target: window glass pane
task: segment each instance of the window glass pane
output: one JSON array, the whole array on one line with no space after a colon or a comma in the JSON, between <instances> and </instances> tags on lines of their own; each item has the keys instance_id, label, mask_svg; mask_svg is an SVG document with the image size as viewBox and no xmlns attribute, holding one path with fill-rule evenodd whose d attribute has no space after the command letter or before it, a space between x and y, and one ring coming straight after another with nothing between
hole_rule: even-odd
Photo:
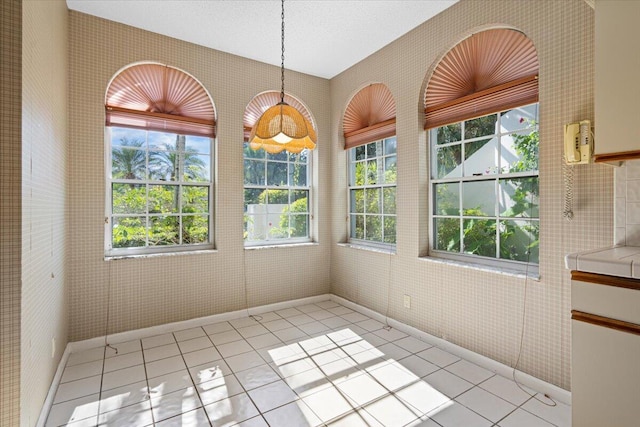
<instances>
[{"instance_id":1,"label":"window glass pane","mask_svg":"<svg viewBox=\"0 0 640 427\"><path fill-rule=\"evenodd\" d=\"M350 213L364 213L364 189L359 189L357 190L351 190L351 196L350 200L351 204Z\"/></svg>"},{"instance_id":2,"label":"window glass pane","mask_svg":"<svg viewBox=\"0 0 640 427\"><path fill-rule=\"evenodd\" d=\"M149 156L149 177L151 180L172 181L176 181L178 176L178 156L176 151L150 151Z\"/></svg>"},{"instance_id":3,"label":"window glass pane","mask_svg":"<svg viewBox=\"0 0 640 427\"><path fill-rule=\"evenodd\" d=\"M384 242L394 244L396 243L396 216L383 216L384 230Z\"/></svg>"},{"instance_id":4,"label":"window glass pane","mask_svg":"<svg viewBox=\"0 0 640 427\"><path fill-rule=\"evenodd\" d=\"M351 149L354 150L355 150L355 160L364 160L366 156L366 146L362 145Z\"/></svg>"},{"instance_id":5,"label":"window glass pane","mask_svg":"<svg viewBox=\"0 0 640 427\"><path fill-rule=\"evenodd\" d=\"M461 145L454 145L452 146L441 147L437 149L436 160L436 169L434 178L440 179L445 178L461 177L461 165L462 161L461 156Z\"/></svg>"},{"instance_id":6,"label":"window glass pane","mask_svg":"<svg viewBox=\"0 0 640 427\"><path fill-rule=\"evenodd\" d=\"M498 173L497 137L491 139L486 139L470 142L465 144L465 150L464 173L465 176L473 176L490 174L494 174Z\"/></svg>"},{"instance_id":7,"label":"window glass pane","mask_svg":"<svg viewBox=\"0 0 640 427\"><path fill-rule=\"evenodd\" d=\"M305 149L301 152L297 154L291 153L289 153L289 161L304 164L308 164L308 159L309 151Z\"/></svg>"},{"instance_id":8,"label":"window glass pane","mask_svg":"<svg viewBox=\"0 0 640 427\"><path fill-rule=\"evenodd\" d=\"M365 204L367 213L380 213L380 188L369 188L365 190Z\"/></svg>"},{"instance_id":9,"label":"window glass pane","mask_svg":"<svg viewBox=\"0 0 640 427\"><path fill-rule=\"evenodd\" d=\"M500 257L504 259L535 263L539 262L539 221L513 220L507 220L500 223Z\"/></svg>"},{"instance_id":10,"label":"window glass pane","mask_svg":"<svg viewBox=\"0 0 640 427\"><path fill-rule=\"evenodd\" d=\"M177 142L181 137L184 138L184 136L182 136L170 133L159 132L149 131L147 136L148 140L149 148L156 150L160 149L165 150L176 150Z\"/></svg>"},{"instance_id":11,"label":"window glass pane","mask_svg":"<svg viewBox=\"0 0 640 427\"><path fill-rule=\"evenodd\" d=\"M300 163L289 163L289 185L294 186L307 186L307 168L306 164Z\"/></svg>"},{"instance_id":12,"label":"window glass pane","mask_svg":"<svg viewBox=\"0 0 640 427\"><path fill-rule=\"evenodd\" d=\"M385 214L396 214L396 187L384 187L383 190L383 208Z\"/></svg>"},{"instance_id":13,"label":"window glass pane","mask_svg":"<svg viewBox=\"0 0 640 427\"><path fill-rule=\"evenodd\" d=\"M111 152L112 162L112 179L134 179L143 180L146 176L146 151L142 149L128 148L124 146L118 148L113 148Z\"/></svg>"},{"instance_id":14,"label":"window glass pane","mask_svg":"<svg viewBox=\"0 0 640 427\"><path fill-rule=\"evenodd\" d=\"M462 182L463 199L463 215L472 216L496 216L495 200L496 196L495 191L495 181L491 180L489 181L482 181Z\"/></svg>"},{"instance_id":15,"label":"window glass pane","mask_svg":"<svg viewBox=\"0 0 640 427\"><path fill-rule=\"evenodd\" d=\"M112 232L113 237L112 242L113 248L145 247L146 243L146 217L115 217L111 220L113 221Z\"/></svg>"},{"instance_id":16,"label":"window glass pane","mask_svg":"<svg viewBox=\"0 0 640 427\"><path fill-rule=\"evenodd\" d=\"M470 139L495 134L496 130L497 114L492 114L492 115L481 117L474 119L466 121L464 129L464 135L465 139Z\"/></svg>"},{"instance_id":17,"label":"window glass pane","mask_svg":"<svg viewBox=\"0 0 640 427\"><path fill-rule=\"evenodd\" d=\"M376 141L366 145L367 157L368 158L373 158L377 156L382 154L381 147L381 141Z\"/></svg>"},{"instance_id":18,"label":"window glass pane","mask_svg":"<svg viewBox=\"0 0 640 427\"><path fill-rule=\"evenodd\" d=\"M266 203L273 205L278 205L289 204L289 190L277 190L271 189L269 190L265 190L260 196L261 200L266 200Z\"/></svg>"},{"instance_id":19,"label":"window glass pane","mask_svg":"<svg viewBox=\"0 0 640 427\"><path fill-rule=\"evenodd\" d=\"M365 239L370 241L381 242L382 240L382 225L381 216L375 215L365 215Z\"/></svg>"},{"instance_id":20,"label":"window glass pane","mask_svg":"<svg viewBox=\"0 0 640 427\"><path fill-rule=\"evenodd\" d=\"M378 179L378 165L377 160L373 159L375 160L370 160L366 162L367 173L366 176L366 184L369 185L375 184L379 182Z\"/></svg>"},{"instance_id":21,"label":"window glass pane","mask_svg":"<svg viewBox=\"0 0 640 427\"><path fill-rule=\"evenodd\" d=\"M460 252L460 220L457 218L434 218L435 248L437 250L442 250L450 252Z\"/></svg>"},{"instance_id":22,"label":"window glass pane","mask_svg":"<svg viewBox=\"0 0 640 427\"><path fill-rule=\"evenodd\" d=\"M265 185L265 162L258 160L248 160L244 159L244 185Z\"/></svg>"},{"instance_id":23,"label":"window glass pane","mask_svg":"<svg viewBox=\"0 0 640 427\"><path fill-rule=\"evenodd\" d=\"M522 129L534 127L538 121L538 105L537 103L510 110L501 114L501 132L509 132Z\"/></svg>"},{"instance_id":24,"label":"window glass pane","mask_svg":"<svg viewBox=\"0 0 640 427\"><path fill-rule=\"evenodd\" d=\"M523 131L515 132L501 137L501 162L505 170L512 173L517 172L534 171L538 171L539 143L539 134L537 128Z\"/></svg>"},{"instance_id":25,"label":"window glass pane","mask_svg":"<svg viewBox=\"0 0 640 427\"><path fill-rule=\"evenodd\" d=\"M539 218L538 193L538 177L532 177L530 178L524 178L506 179L500 180L499 196L500 206L500 216L507 217L520 217Z\"/></svg>"},{"instance_id":26,"label":"window glass pane","mask_svg":"<svg viewBox=\"0 0 640 427\"><path fill-rule=\"evenodd\" d=\"M275 162L267 162L267 185L272 186L286 186L288 182L288 172L287 163Z\"/></svg>"},{"instance_id":27,"label":"window glass pane","mask_svg":"<svg viewBox=\"0 0 640 427\"><path fill-rule=\"evenodd\" d=\"M358 239L364 239L364 215L351 215L351 237Z\"/></svg>"},{"instance_id":28,"label":"window glass pane","mask_svg":"<svg viewBox=\"0 0 640 427\"><path fill-rule=\"evenodd\" d=\"M384 183L395 183L397 179L397 159L395 155L393 156L389 156L384 159L385 165L384 179Z\"/></svg>"},{"instance_id":29,"label":"window glass pane","mask_svg":"<svg viewBox=\"0 0 640 427\"><path fill-rule=\"evenodd\" d=\"M264 190L258 189L244 189L244 213L253 213L257 212L255 206L267 203L262 196Z\"/></svg>"},{"instance_id":30,"label":"window glass pane","mask_svg":"<svg viewBox=\"0 0 640 427\"><path fill-rule=\"evenodd\" d=\"M179 217L175 216L151 216L149 219L150 223L149 240L149 245L153 246L176 245L180 243L179 221Z\"/></svg>"},{"instance_id":31,"label":"window glass pane","mask_svg":"<svg viewBox=\"0 0 640 427\"><path fill-rule=\"evenodd\" d=\"M436 141L438 145L453 142L460 141L462 136L461 127L461 123L455 123L440 127L435 130L436 136Z\"/></svg>"},{"instance_id":32,"label":"window glass pane","mask_svg":"<svg viewBox=\"0 0 640 427\"><path fill-rule=\"evenodd\" d=\"M206 137L186 135L185 150L191 152L203 154L211 154L211 139Z\"/></svg>"},{"instance_id":33,"label":"window glass pane","mask_svg":"<svg viewBox=\"0 0 640 427\"><path fill-rule=\"evenodd\" d=\"M294 238L305 237L308 235L308 220L309 216L306 214L293 214L290 218L290 237L296 237Z\"/></svg>"},{"instance_id":34,"label":"window glass pane","mask_svg":"<svg viewBox=\"0 0 640 427\"><path fill-rule=\"evenodd\" d=\"M463 253L496 258L496 221L492 219L463 219Z\"/></svg>"},{"instance_id":35,"label":"window glass pane","mask_svg":"<svg viewBox=\"0 0 640 427\"><path fill-rule=\"evenodd\" d=\"M182 186L182 213L205 213L209 212L209 187L201 186Z\"/></svg>"},{"instance_id":36,"label":"window glass pane","mask_svg":"<svg viewBox=\"0 0 640 427\"><path fill-rule=\"evenodd\" d=\"M442 184L434 184L434 191L435 199L434 208L434 214L441 215L460 215L460 187L458 183L446 183Z\"/></svg>"},{"instance_id":37,"label":"window glass pane","mask_svg":"<svg viewBox=\"0 0 640 427\"><path fill-rule=\"evenodd\" d=\"M265 159L266 155L265 156L266 152L262 149L254 150L250 147L248 143L245 143L243 149L244 157L245 159L250 158Z\"/></svg>"},{"instance_id":38,"label":"window glass pane","mask_svg":"<svg viewBox=\"0 0 640 427\"><path fill-rule=\"evenodd\" d=\"M266 152L268 153L266 155L268 160L284 161L288 160L288 152L285 150L282 151L274 154Z\"/></svg>"},{"instance_id":39,"label":"window glass pane","mask_svg":"<svg viewBox=\"0 0 640 427\"><path fill-rule=\"evenodd\" d=\"M351 185L361 186L365 184L365 180L366 162L360 162L353 164L352 162L351 166L352 166L350 171Z\"/></svg>"},{"instance_id":40,"label":"window glass pane","mask_svg":"<svg viewBox=\"0 0 640 427\"><path fill-rule=\"evenodd\" d=\"M146 187L145 185L130 184L122 184L112 183L112 205L114 214L145 213L147 204Z\"/></svg>"},{"instance_id":41,"label":"window glass pane","mask_svg":"<svg viewBox=\"0 0 640 427\"><path fill-rule=\"evenodd\" d=\"M266 239L267 235L267 214L252 213L256 210L252 208L259 205L253 205L249 212L244 215L244 238L249 241L260 241ZM259 210L266 212L266 207L262 206Z\"/></svg>"},{"instance_id":42,"label":"window glass pane","mask_svg":"<svg viewBox=\"0 0 640 427\"><path fill-rule=\"evenodd\" d=\"M384 140L384 151L385 155L394 154L397 152L397 140L395 136L391 137Z\"/></svg>"},{"instance_id":43,"label":"window glass pane","mask_svg":"<svg viewBox=\"0 0 640 427\"><path fill-rule=\"evenodd\" d=\"M110 127L111 137L111 143L112 147L137 147L146 148L146 131L144 130L126 128Z\"/></svg>"},{"instance_id":44,"label":"window glass pane","mask_svg":"<svg viewBox=\"0 0 640 427\"><path fill-rule=\"evenodd\" d=\"M172 185L149 185L149 213L178 213L178 186Z\"/></svg>"},{"instance_id":45,"label":"window glass pane","mask_svg":"<svg viewBox=\"0 0 640 427\"><path fill-rule=\"evenodd\" d=\"M295 190L291 192L291 212L307 212L308 200L308 196L309 192L306 190Z\"/></svg>"},{"instance_id":46,"label":"window glass pane","mask_svg":"<svg viewBox=\"0 0 640 427\"><path fill-rule=\"evenodd\" d=\"M182 217L182 244L196 244L207 243L208 239L208 232L209 228L208 219L209 217L205 215L188 215Z\"/></svg>"},{"instance_id":47,"label":"window glass pane","mask_svg":"<svg viewBox=\"0 0 640 427\"><path fill-rule=\"evenodd\" d=\"M211 159L209 155L199 155L192 152L187 152L183 153L178 153L178 159L183 161L184 166L183 181L198 182L206 182L210 181L211 174L210 171L210 161Z\"/></svg>"}]
</instances>

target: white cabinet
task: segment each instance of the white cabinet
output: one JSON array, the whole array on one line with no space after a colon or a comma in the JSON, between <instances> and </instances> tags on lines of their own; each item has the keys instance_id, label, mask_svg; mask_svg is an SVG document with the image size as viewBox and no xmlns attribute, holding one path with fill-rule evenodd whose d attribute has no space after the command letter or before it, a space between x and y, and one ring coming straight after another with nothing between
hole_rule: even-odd
<instances>
[{"instance_id":1,"label":"white cabinet","mask_svg":"<svg viewBox=\"0 0 640 427\"><path fill-rule=\"evenodd\" d=\"M595 161L613 161L640 158L640 109L638 105L640 98L640 0L597 0L595 4L595 141L594 149Z\"/></svg>"},{"instance_id":2,"label":"white cabinet","mask_svg":"<svg viewBox=\"0 0 640 427\"><path fill-rule=\"evenodd\" d=\"M582 427L601 427L605 426L626 427L637 427L640 419L640 280L572 271L572 368L571 377L572 405L572 425Z\"/></svg>"}]
</instances>

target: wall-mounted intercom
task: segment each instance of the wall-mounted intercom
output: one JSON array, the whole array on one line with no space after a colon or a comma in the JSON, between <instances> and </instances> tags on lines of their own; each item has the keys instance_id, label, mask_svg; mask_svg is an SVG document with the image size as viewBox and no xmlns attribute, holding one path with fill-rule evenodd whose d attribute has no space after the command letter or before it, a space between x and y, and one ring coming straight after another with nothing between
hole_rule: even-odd
<instances>
[{"instance_id":1,"label":"wall-mounted intercom","mask_svg":"<svg viewBox=\"0 0 640 427\"><path fill-rule=\"evenodd\" d=\"M586 164L591 162L593 150L593 140L591 130L591 122L588 120L584 120L577 123L571 123L564 126L564 152L565 162L570 165L581 164Z\"/></svg>"}]
</instances>

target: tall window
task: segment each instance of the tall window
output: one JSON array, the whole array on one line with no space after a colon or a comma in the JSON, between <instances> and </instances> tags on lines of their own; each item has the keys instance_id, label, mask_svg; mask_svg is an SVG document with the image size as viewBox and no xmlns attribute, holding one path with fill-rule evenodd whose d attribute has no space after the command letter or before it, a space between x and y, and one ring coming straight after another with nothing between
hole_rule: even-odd
<instances>
[{"instance_id":1,"label":"tall window","mask_svg":"<svg viewBox=\"0 0 640 427\"><path fill-rule=\"evenodd\" d=\"M285 151L275 154L268 153L262 149L255 151L245 143L244 148L244 167L245 185L244 189L245 217L245 240L248 245L270 242L301 242L309 240L309 197L310 193L309 182L309 153L306 149L297 155Z\"/></svg>"},{"instance_id":2,"label":"tall window","mask_svg":"<svg viewBox=\"0 0 640 427\"><path fill-rule=\"evenodd\" d=\"M538 263L539 224L538 147L538 104L527 106L430 129L431 153L432 164L431 168L433 235L432 248L450 254L463 254L512 261Z\"/></svg>"},{"instance_id":3,"label":"tall window","mask_svg":"<svg viewBox=\"0 0 640 427\"><path fill-rule=\"evenodd\" d=\"M387 138L349 149L350 239L373 242L392 244L396 244L396 180L397 174L396 137Z\"/></svg>"},{"instance_id":4,"label":"tall window","mask_svg":"<svg viewBox=\"0 0 640 427\"><path fill-rule=\"evenodd\" d=\"M436 65L425 92L425 127L428 131L430 150L431 221L430 246L432 255L523 271L535 272L539 259L539 219L538 150L539 144L538 121L538 59L534 45L523 33L510 29L492 29L473 34L453 47Z\"/></svg>"},{"instance_id":5,"label":"tall window","mask_svg":"<svg viewBox=\"0 0 640 427\"><path fill-rule=\"evenodd\" d=\"M246 108L243 120L245 133L243 150L244 156L244 240L246 246L253 246L308 242L312 240L311 225L311 167L312 151L304 150L296 154L283 151L276 153L269 153L262 148L255 150L249 146L248 139L251 128L266 109L280 101L280 93L270 91L256 95ZM285 94L285 102L294 107L313 123L310 113L302 103L292 96Z\"/></svg>"},{"instance_id":6,"label":"tall window","mask_svg":"<svg viewBox=\"0 0 640 427\"><path fill-rule=\"evenodd\" d=\"M147 64L133 65L120 72L112 81L107 92L106 115L106 144L107 184L105 233L106 237L106 255L112 256L213 248L213 144L215 133L214 109L208 94L195 79L176 69L160 64Z\"/></svg>"},{"instance_id":7,"label":"tall window","mask_svg":"<svg viewBox=\"0 0 640 427\"><path fill-rule=\"evenodd\" d=\"M395 102L390 90L383 83L375 83L367 86L357 92L348 104L343 117L343 127L348 163L349 179L348 183L349 195L349 241L358 244L392 246L396 244L396 192L397 168L396 113Z\"/></svg>"}]
</instances>

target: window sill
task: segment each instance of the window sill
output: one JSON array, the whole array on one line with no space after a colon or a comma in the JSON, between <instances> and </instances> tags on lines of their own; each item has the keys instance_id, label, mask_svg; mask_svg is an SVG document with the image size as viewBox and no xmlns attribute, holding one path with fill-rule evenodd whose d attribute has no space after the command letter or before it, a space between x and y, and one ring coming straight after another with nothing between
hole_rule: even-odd
<instances>
[{"instance_id":1,"label":"window sill","mask_svg":"<svg viewBox=\"0 0 640 427\"><path fill-rule=\"evenodd\" d=\"M246 246L243 248L246 250L255 250L268 249L291 248L296 248L310 246L319 246L319 242L302 242L300 243L273 244L264 245Z\"/></svg>"},{"instance_id":2,"label":"window sill","mask_svg":"<svg viewBox=\"0 0 640 427\"><path fill-rule=\"evenodd\" d=\"M431 256L425 256L417 258L425 262L449 265L461 268L465 268L480 271L498 274L521 279L528 279L536 281L540 281L540 278L538 268L533 271L526 272L515 269L503 268L495 266L491 266L470 262L466 262Z\"/></svg>"},{"instance_id":3,"label":"window sill","mask_svg":"<svg viewBox=\"0 0 640 427\"><path fill-rule=\"evenodd\" d=\"M105 255L104 260L107 261L112 261L128 259L139 259L161 257L173 256L194 255L215 254L219 251L215 249L204 249L206 250L188 251L166 252L155 253L139 254Z\"/></svg>"},{"instance_id":4,"label":"window sill","mask_svg":"<svg viewBox=\"0 0 640 427\"><path fill-rule=\"evenodd\" d=\"M396 255L396 247L394 246L382 247L384 246L377 246L362 244L347 242L343 243L337 243L338 246L373 252L391 255Z\"/></svg>"}]
</instances>

